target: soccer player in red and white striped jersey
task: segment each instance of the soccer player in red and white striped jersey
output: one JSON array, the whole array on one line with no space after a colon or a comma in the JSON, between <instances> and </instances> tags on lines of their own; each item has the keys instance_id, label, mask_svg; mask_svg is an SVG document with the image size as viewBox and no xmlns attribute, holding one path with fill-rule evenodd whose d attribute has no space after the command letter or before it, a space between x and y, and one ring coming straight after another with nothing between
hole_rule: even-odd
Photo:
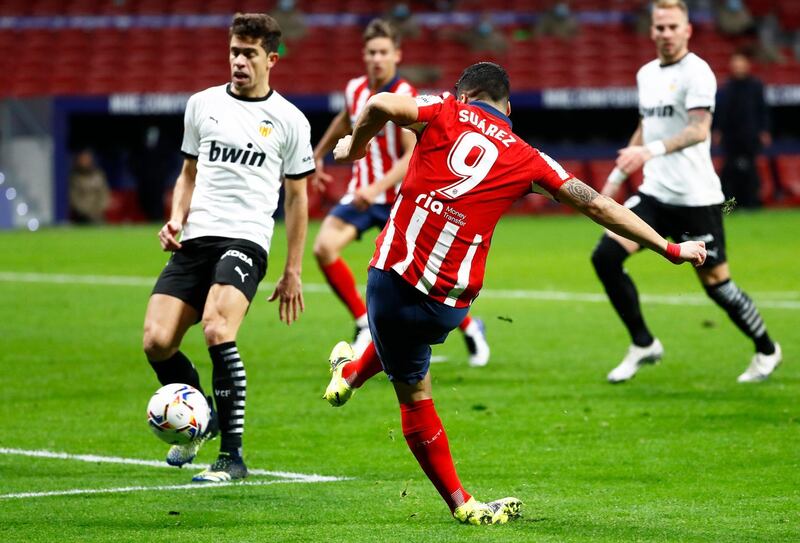
<instances>
[{"instance_id":1,"label":"soccer player in red and white striped jersey","mask_svg":"<svg viewBox=\"0 0 800 543\"><path fill-rule=\"evenodd\" d=\"M521 500L509 497L487 503L477 502L462 485L456 473L444 428L433 405L429 369L431 345L443 342L449 332L457 326L480 291L491 239L498 220L517 198L536 191L571 206L607 228L663 255L675 263L688 261L701 266L706 256L703 242L689 241L679 245L670 243L630 211L576 179L551 158L528 145L511 131L508 76L501 66L486 62L467 67L457 84L455 96L413 98L383 93L371 98L355 124L353 135L341 139L333 153L338 161L354 161L366 155L368 142L388 120L413 129L420 135L407 174L391 212L391 217L376 243L367 285L369 321L375 348L399 399L403 432L409 448L458 521L476 524L501 523L520 515ZM353 353L343 341L330 354L334 376L329 389L343 404L353 392L346 380Z\"/></svg>"},{"instance_id":2,"label":"soccer player in red and white striped jersey","mask_svg":"<svg viewBox=\"0 0 800 543\"><path fill-rule=\"evenodd\" d=\"M369 344L370 338L366 305L357 288L353 272L341 256L341 251L372 227L384 228L397 193L397 187L405 175L416 140L415 134L389 121L368 144L365 156L354 162L351 178L345 195L324 220L314 245L314 252L319 265L332 289L347 307L356 323L356 335L352 346L359 356L367 349L365 363L380 371L380 365ZM364 60L367 74L349 81L345 91L345 108L334 119L315 149L316 175L311 181L320 189L333 178L324 171L324 158L333 148L338 140L351 132L353 124L370 98L381 91L411 97L417 96L417 90L407 81L397 75L397 65L401 59L399 38L395 30L385 21L375 18L364 31ZM484 366L488 362L490 351L484 336L482 322L467 315L459 326L464 333L470 355L470 366Z\"/></svg>"}]
</instances>

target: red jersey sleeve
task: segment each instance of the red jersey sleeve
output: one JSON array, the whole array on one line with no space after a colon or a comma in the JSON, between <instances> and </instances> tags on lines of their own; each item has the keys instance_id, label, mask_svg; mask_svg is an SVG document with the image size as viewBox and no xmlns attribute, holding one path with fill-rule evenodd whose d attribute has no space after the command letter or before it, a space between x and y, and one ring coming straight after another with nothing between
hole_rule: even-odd
<instances>
[{"instance_id":1,"label":"red jersey sleeve","mask_svg":"<svg viewBox=\"0 0 800 543\"><path fill-rule=\"evenodd\" d=\"M430 122L440 113L443 107L446 97L442 96L422 95L415 98L418 108L418 113L417 122Z\"/></svg>"},{"instance_id":2,"label":"red jersey sleeve","mask_svg":"<svg viewBox=\"0 0 800 543\"><path fill-rule=\"evenodd\" d=\"M533 173L533 184L547 191L554 198L558 191L563 184L574 177L571 173L567 172L560 164L543 152L533 149L533 161L532 165ZM537 192L536 187L532 186L532 191Z\"/></svg>"}]
</instances>

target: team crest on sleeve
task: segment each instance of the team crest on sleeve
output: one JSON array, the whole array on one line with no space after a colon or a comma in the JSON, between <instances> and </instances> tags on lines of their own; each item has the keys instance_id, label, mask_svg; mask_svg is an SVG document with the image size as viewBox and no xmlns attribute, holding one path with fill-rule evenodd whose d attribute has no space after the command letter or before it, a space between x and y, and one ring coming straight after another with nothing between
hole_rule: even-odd
<instances>
[{"instance_id":1,"label":"team crest on sleeve","mask_svg":"<svg viewBox=\"0 0 800 543\"><path fill-rule=\"evenodd\" d=\"M442 98L438 96L428 95L422 95L415 98L415 100L418 106L427 106L443 102Z\"/></svg>"},{"instance_id":2,"label":"team crest on sleeve","mask_svg":"<svg viewBox=\"0 0 800 543\"><path fill-rule=\"evenodd\" d=\"M258 130L260 135L265 138L269 136L273 130L274 125L271 121L267 120L262 120L259 124Z\"/></svg>"}]
</instances>

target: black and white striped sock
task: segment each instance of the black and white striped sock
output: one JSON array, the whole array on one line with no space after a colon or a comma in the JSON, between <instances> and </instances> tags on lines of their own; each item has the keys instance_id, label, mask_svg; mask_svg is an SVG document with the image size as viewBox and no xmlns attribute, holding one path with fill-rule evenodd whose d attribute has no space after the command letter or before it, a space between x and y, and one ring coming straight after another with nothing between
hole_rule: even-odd
<instances>
[{"instance_id":1,"label":"black and white striped sock","mask_svg":"<svg viewBox=\"0 0 800 543\"><path fill-rule=\"evenodd\" d=\"M754 341L757 352L772 355L775 351L775 347L767 332L766 326L756 306L746 293L739 288L733 281L729 279L718 284L705 287L707 293L720 307L724 309L739 329Z\"/></svg>"},{"instance_id":2,"label":"black and white striped sock","mask_svg":"<svg viewBox=\"0 0 800 543\"><path fill-rule=\"evenodd\" d=\"M213 384L215 401L218 415L221 437L221 451L240 456L242 452L242 438L244 423L246 392L246 376L244 367L235 342L228 342L208 348L213 364Z\"/></svg>"}]
</instances>

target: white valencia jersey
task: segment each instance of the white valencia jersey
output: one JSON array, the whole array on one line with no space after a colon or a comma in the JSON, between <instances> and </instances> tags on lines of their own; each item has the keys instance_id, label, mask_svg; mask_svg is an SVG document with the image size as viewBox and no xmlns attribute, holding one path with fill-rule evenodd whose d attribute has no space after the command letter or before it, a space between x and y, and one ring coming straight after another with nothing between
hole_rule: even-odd
<instances>
[{"instance_id":1,"label":"white valencia jersey","mask_svg":"<svg viewBox=\"0 0 800 543\"><path fill-rule=\"evenodd\" d=\"M403 130L390 120L368 144L366 156L354 162L351 177L347 191L339 203L346 204L352 202L357 191L382 179L404 152L401 135ZM404 79L396 77L374 93L370 90L368 77L362 76L349 81L345 90L345 100L351 126L355 126L356 121L362 112L369 98L380 92L391 92L407 96L417 97L417 90ZM376 197L374 204L393 204L397 194L397 187L392 187Z\"/></svg>"},{"instance_id":2,"label":"white valencia jersey","mask_svg":"<svg viewBox=\"0 0 800 543\"><path fill-rule=\"evenodd\" d=\"M667 139L681 132L689 123L688 110L698 108L707 108L713 112L715 104L716 79L709 65L694 53L688 53L684 58L673 64L662 67L658 59L645 64L637 73L637 84L644 143ZM644 164L644 181L638 190L668 204L693 207L721 204L724 200L719 179L710 160L710 137L704 141L677 151L653 158Z\"/></svg>"},{"instance_id":3,"label":"white valencia jersey","mask_svg":"<svg viewBox=\"0 0 800 543\"><path fill-rule=\"evenodd\" d=\"M282 178L301 179L314 171L309 122L300 110L272 89L264 99L249 99L233 95L226 84L195 93L188 101L184 118L183 154L197 159L197 174L188 217L182 236L182 241L205 236L215 236L248 240L262 246L268 253L274 227L273 214L277 207Z\"/></svg>"}]
</instances>

